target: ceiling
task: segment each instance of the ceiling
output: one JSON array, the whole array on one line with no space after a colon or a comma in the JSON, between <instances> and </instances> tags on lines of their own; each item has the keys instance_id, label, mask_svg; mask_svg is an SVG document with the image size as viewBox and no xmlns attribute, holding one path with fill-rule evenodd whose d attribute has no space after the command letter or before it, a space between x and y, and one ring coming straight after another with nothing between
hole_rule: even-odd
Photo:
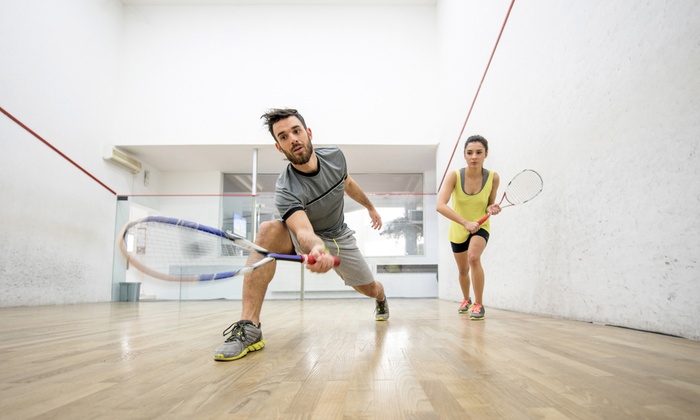
<instances>
[{"instance_id":1,"label":"ceiling","mask_svg":"<svg viewBox=\"0 0 700 420\"><path fill-rule=\"evenodd\" d=\"M279 173L287 164L283 154L275 149L274 143L267 145L142 145L118 146L118 148L144 163L160 171L194 172L211 171L226 173L253 173L255 151L257 148L257 173ZM435 171L437 145L340 145L347 159L349 173L421 173ZM324 145L314 144L318 148Z\"/></svg>"},{"instance_id":2,"label":"ceiling","mask_svg":"<svg viewBox=\"0 0 700 420\"><path fill-rule=\"evenodd\" d=\"M165 172L202 172L213 171L225 174L229 187L239 185L248 186L252 184L252 176L253 170L255 152L257 148L257 174L275 174L271 177L258 177L258 192L266 192L273 191L277 176L289 163L273 145L167 145L165 146L119 146L118 148L150 167ZM345 154L349 173L359 182L365 192L424 192L424 173L433 174L435 170L437 145L343 145L339 146ZM407 176L388 176L392 174L421 174L417 177ZM374 174L385 174L381 177L371 176Z\"/></svg>"}]
</instances>

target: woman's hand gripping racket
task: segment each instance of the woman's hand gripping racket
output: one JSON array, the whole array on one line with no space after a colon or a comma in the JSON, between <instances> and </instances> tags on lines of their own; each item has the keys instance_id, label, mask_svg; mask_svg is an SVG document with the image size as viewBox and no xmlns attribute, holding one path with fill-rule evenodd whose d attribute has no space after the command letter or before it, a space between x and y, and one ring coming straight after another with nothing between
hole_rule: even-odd
<instances>
[{"instance_id":1,"label":"woman's hand gripping racket","mask_svg":"<svg viewBox=\"0 0 700 420\"><path fill-rule=\"evenodd\" d=\"M129 223L123 228L119 238L119 247L129 263L144 273L156 278L173 281L204 281L225 279L245 274L263 265L275 260L290 261L314 265L316 261L312 255L292 255L272 253L240 236L211 227L179 219L157 216L151 216ZM241 256L243 249L256 252L264 256L260 261L236 270L228 270L230 263L226 257ZM338 266L341 262L336 255L334 265Z\"/></svg>"},{"instance_id":2,"label":"woman's hand gripping racket","mask_svg":"<svg viewBox=\"0 0 700 420\"><path fill-rule=\"evenodd\" d=\"M502 208L525 203L536 197L543 190L543 181L540 175L535 170L526 169L519 173L509 182L498 205ZM489 213L477 221L479 225L483 224L490 217ZM508 204L501 205L505 199Z\"/></svg>"}]
</instances>

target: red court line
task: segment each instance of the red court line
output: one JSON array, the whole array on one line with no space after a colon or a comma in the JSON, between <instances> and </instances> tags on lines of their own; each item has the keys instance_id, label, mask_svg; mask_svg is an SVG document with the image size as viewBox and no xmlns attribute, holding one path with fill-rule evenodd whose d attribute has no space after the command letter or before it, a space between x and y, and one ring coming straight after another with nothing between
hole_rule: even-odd
<instances>
[{"instance_id":1,"label":"red court line","mask_svg":"<svg viewBox=\"0 0 700 420\"><path fill-rule=\"evenodd\" d=\"M463 125L460 132L449 160L446 166L445 172L439 184L438 191L441 189L443 183L458 146L467 124L484 81L495 53L501 37L505 28L509 16L515 1L516 0L512 0L506 15L500 31L486 67L478 87Z\"/></svg>"},{"instance_id":2,"label":"red court line","mask_svg":"<svg viewBox=\"0 0 700 420\"><path fill-rule=\"evenodd\" d=\"M118 194L102 182L71 159L59 150L28 127L4 109L5 108L0 107L0 111L13 121L35 137L58 154L68 161L80 170L102 186L114 195L116 196Z\"/></svg>"},{"instance_id":3,"label":"red court line","mask_svg":"<svg viewBox=\"0 0 700 420\"><path fill-rule=\"evenodd\" d=\"M231 193L224 193L222 194L120 194L120 197L184 197L182 198L191 197L261 197L261 194ZM365 195L372 196L436 196L438 193L402 193L400 192L396 193L392 192L380 193L368 193Z\"/></svg>"}]
</instances>

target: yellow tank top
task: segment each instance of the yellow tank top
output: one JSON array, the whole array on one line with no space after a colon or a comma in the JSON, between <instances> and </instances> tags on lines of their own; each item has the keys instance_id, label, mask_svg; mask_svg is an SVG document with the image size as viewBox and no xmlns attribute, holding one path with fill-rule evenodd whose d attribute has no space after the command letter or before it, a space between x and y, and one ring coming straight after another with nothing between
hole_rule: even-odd
<instances>
[{"instance_id":1,"label":"yellow tank top","mask_svg":"<svg viewBox=\"0 0 700 420\"><path fill-rule=\"evenodd\" d=\"M453 210L469 221L476 221L485 215L492 189L493 183L493 172L484 170L488 173L487 179L482 188L477 194L472 195L464 193L461 169L456 171L456 180L454 189L451 198ZM469 238L469 232L461 225L451 220L449 233L448 237L450 242L458 244L464 243ZM490 219L480 226L490 233Z\"/></svg>"}]
</instances>

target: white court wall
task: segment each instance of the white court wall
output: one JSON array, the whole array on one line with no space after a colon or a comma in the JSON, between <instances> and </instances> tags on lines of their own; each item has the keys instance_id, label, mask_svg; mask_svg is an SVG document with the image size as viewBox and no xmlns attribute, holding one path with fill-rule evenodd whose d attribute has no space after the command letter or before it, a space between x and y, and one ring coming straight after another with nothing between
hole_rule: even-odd
<instances>
[{"instance_id":1,"label":"white court wall","mask_svg":"<svg viewBox=\"0 0 700 420\"><path fill-rule=\"evenodd\" d=\"M314 138L322 144L436 144L437 93L435 89L437 62L435 7L429 6L282 6L278 5L256 6L211 5L207 6L158 6L137 5L125 7L123 77L120 89L120 122L117 132L122 144L136 145L167 144L270 144L272 140L262 127L261 114L273 106L298 108L314 131Z\"/></svg>"},{"instance_id":2,"label":"white court wall","mask_svg":"<svg viewBox=\"0 0 700 420\"><path fill-rule=\"evenodd\" d=\"M539 2L516 2L452 167L463 166L462 143L469 134L480 133L491 141L486 167L501 173L503 186L522 168L538 169L546 182L542 196L523 206L506 209L492 220L492 236L483 259L486 272L485 306L674 334L695 339L700 338L700 269L697 262L700 255L700 157L698 153L700 125L700 4L694 1ZM473 95L490 54L471 39L477 31L494 43L510 2L498 1L498 15L488 14L488 20L467 19L478 27L464 26L465 16L482 14L480 2L442 0L439 9L443 68L448 82L460 87L458 91L443 89L445 122L441 134L438 168L445 165ZM440 267L440 298L461 301L455 265L446 241L442 241ZM459 68L444 65L463 57ZM448 225L443 218L440 229L447 231ZM458 119L452 106L463 112Z\"/></svg>"},{"instance_id":3,"label":"white court wall","mask_svg":"<svg viewBox=\"0 0 700 420\"><path fill-rule=\"evenodd\" d=\"M20 1L0 0L0 106L117 192L128 191L133 179L132 175L103 161L102 150L112 139L116 100L115 96L121 32L121 4L115 1L65 0L34 0ZM4 115L0 115L0 198L0 306L56 304L102 301L111 300L111 278L116 196L91 179Z\"/></svg>"}]
</instances>

